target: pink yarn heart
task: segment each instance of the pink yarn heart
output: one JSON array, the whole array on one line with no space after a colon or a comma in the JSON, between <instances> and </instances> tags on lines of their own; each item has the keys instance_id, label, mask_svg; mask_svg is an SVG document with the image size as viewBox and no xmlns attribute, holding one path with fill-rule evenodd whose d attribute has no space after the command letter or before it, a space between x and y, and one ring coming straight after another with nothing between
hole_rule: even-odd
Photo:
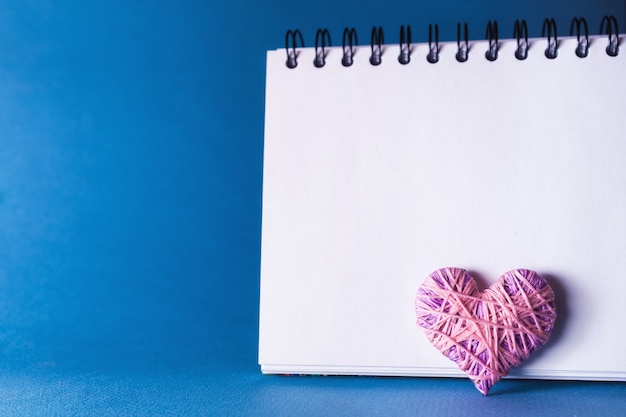
<instances>
[{"instance_id":1,"label":"pink yarn heart","mask_svg":"<svg viewBox=\"0 0 626 417\"><path fill-rule=\"evenodd\" d=\"M554 292L547 282L534 271L523 269L516 269L503 274L497 282L483 292L479 291L476 282L465 270L457 268L443 268L432 273L418 290L415 302L418 326L422 327L431 343L444 355L455 362L465 372L483 395L487 395L492 386L509 373L512 368L520 364L549 340L556 317Z\"/></svg>"}]
</instances>

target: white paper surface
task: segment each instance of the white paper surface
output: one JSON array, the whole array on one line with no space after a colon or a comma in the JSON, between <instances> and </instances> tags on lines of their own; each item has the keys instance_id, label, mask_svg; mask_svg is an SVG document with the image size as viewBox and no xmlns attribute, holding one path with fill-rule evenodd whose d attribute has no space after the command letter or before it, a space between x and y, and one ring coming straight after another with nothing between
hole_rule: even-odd
<instances>
[{"instance_id":1,"label":"white paper surface","mask_svg":"<svg viewBox=\"0 0 626 417\"><path fill-rule=\"evenodd\" d=\"M432 347L415 323L414 296L427 275L438 268L452 266L468 269L482 288L492 284L503 273L514 268L531 268L546 278L556 291L558 314L555 330L549 343L510 375L524 377L626 380L626 358L624 351L626 320L626 125L626 49L614 58L605 53L607 37L593 38L587 59L575 56L576 39L560 39L558 58L549 61L544 55L546 39L532 39L528 59L519 62L514 56L516 41L502 40L497 62L485 60L486 42L471 42L470 59L463 64L455 61L456 43L443 44L439 64L426 62L427 44L414 45L410 65L398 64L399 47L386 45L381 66L369 65L369 46L358 47L353 67L341 66L341 48L330 48L325 68L313 67L314 48L300 49L297 69L287 69L285 49L267 53L266 111L263 204L259 360L264 373L293 373L462 376L456 365Z\"/></svg>"}]
</instances>

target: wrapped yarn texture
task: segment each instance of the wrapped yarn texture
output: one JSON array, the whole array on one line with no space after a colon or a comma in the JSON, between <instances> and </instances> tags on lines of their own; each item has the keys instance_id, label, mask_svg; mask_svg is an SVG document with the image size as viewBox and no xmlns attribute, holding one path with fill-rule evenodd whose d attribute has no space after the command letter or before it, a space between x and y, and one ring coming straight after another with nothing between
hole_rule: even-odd
<instances>
[{"instance_id":1,"label":"wrapped yarn texture","mask_svg":"<svg viewBox=\"0 0 626 417\"><path fill-rule=\"evenodd\" d=\"M418 290L415 303L418 326L422 328L432 345L454 362L464 371L483 395L487 395L490 389L514 367L519 365L535 351L546 343L552 332L556 317L555 298L553 290L545 280L534 271L523 269L516 269L505 273L490 287L481 293L474 279L464 270L459 268L444 268L431 273Z\"/></svg>"}]
</instances>

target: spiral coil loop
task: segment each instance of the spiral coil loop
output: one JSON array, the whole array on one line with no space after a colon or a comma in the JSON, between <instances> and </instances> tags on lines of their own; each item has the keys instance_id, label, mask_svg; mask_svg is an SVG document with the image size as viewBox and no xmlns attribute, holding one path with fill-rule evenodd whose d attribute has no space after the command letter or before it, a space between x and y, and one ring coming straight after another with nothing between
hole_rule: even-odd
<instances>
[{"instance_id":1,"label":"spiral coil loop","mask_svg":"<svg viewBox=\"0 0 626 417\"><path fill-rule=\"evenodd\" d=\"M486 51L485 56L488 61L493 61L497 60L498 56L498 51L499 47L498 42L498 26L497 21L489 21L487 25L486 32L486 38L489 42L489 49Z\"/></svg>"},{"instance_id":2,"label":"spiral coil loop","mask_svg":"<svg viewBox=\"0 0 626 417\"><path fill-rule=\"evenodd\" d=\"M428 42L429 46L429 52L427 56L427 61L432 64L439 62L439 29L437 24L434 25L434 32L435 34L433 43L433 25L429 23L429 38Z\"/></svg>"},{"instance_id":3,"label":"spiral coil loop","mask_svg":"<svg viewBox=\"0 0 626 417\"><path fill-rule=\"evenodd\" d=\"M589 43L588 30L588 26L585 18L583 17L578 18L574 17L572 21L570 27L570 36L572 36L575 27L577 39L577 46L575 51L576 55L580 58L584 58L588 56ZM581 26L584 31L584 36L585 37L581 38Z\"/></svg>"},{"instance_id":4,"label":"spiral coil loop","mask_svg":"<svg viewBox=\"0 0 626 417\"><path fill-rule=\"evenodd\" d=\"M606 48L606 52L609 56L614 57L618 55L619 51L619 36L617 20L614 16L604 16L601 22L600 29L600 33L603 33L605 24L606 22L606 33L608 36L609 44Z\"/></svg>"},{"instance_id":5,"label":"spiral coil loop","mask_svg":"<svg viewBox=\"0 0 626 417\"><path fill-rule=\"evenodd\" d=\"M296 30L288 30L286 34L285 41L285 47L287 55L286 66L291 69L297 67L297 55L298 57L297 48L297 40L300 39L300 46L304 49L304 42L302 34L297 28ZM291 45L289 44L291 40Z\"/></svg>"},{"instance_id":6,"label":"spiral coil loop","mask_svg":"<svg viewBox=\"0 0 626 417\"><path fill-rule=\"evenodd\" d=\"M513 35L516 39L517 43L517 48L515 53L515 57L519 60L525 60L528 55L528 49L529 45L528 40L528 31L527 24L525 20L515 20Z\"/></svg>"},{"instance_id":7,"label":"spiral coil loop","mask_svg":"<svg viewBox=\"0 0 626 417\"><path fill-rule=\"evenodd\" d=\"M462 63L467 61L469 52L468 31L468 27L467 23L464 23L463 30L464 33L463 42L461 40L461 25L459 22L457 25L457 52L455 56L457 61Z\"/></svg>"},{"instance_id":8,"label":"spiral coil loop","mask_svg":"<svg viewBox=\"0 0 626 417\"><path fill-rule=\"evenodd\" d=\"M321 68L325 65L326 51L325 49L327 45L325 40L328 40L328 46L331 47L331 40L329 31L326 29L318 29L316 33L315 44L315 53L314 66L317 68Z\"/></svg>"},{"instance_id":9,"label":"spiral coil loop","mask_svg":"<svg viewBox=\"0 0 626 417\"><path fill-rule=\"evenodd\" d=\"M384 36L382 27L379 26L378 28L374 27L372 28L371 37L371 52L370 61L371 65L376 66L380 65L382 62L382 56L383 50L382 46L384 42Z\"/></svg>"},{"instance_id":10,"label":"spiral coil loop","mask_svg":"<svg viewBox=\"0 0 626 417\"><path fill-rule=\"evenodd\" d=\"M400 49L400 53L398 57L399 64L405 65L410 62L411 54L412 51L411 48L412 39L411 26L407 24L406 31L403 24L400 29L400 40L399 45Z\"/></svg>"},{"instance_id":11,"label":"spiral coil loop","mask_svg":"<svg viewBox=\"0 0 626 417\"><path fill-rule=\"evenodd\" d=\"M355 47L358 43L356 30L353 28L345 28L343 33L342 48L343 49L342 64L345 67L350 67L353 63L353 57L355 53Z\"/></svg>"},{"instance_id":12,"label":"spiral coil loop","mask_svg":"<svg viewBox=\"0 0 626 417\"><path fill-rule=\"evenodd\" d=\"M556 21L552 18L546 18L543 23L541 36L546 36L546 30L547 32L547 37L548 45L545 51L545 56L549 59L555 59L558 54L558 49L557 28Z\"/></svg>"}]
</instances>

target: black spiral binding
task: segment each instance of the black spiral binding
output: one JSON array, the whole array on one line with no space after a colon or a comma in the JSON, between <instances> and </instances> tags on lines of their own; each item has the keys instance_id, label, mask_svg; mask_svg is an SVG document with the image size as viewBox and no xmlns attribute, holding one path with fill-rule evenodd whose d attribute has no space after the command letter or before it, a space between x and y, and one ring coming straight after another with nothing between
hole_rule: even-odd
<instances>
[{"instance_id":1,"label":"black spiral binding","mask_svg":"<svg viewBox=\"0 0 626 417\"><path fill-rule=\"evenodd\" d=\"M355 47L358 43L356 30L353 28L345 28L343 33L342 48L343 52L342 61L342 65L347 68L353 64L353 58L355 51Z\"/></svg>"},{"instance_id":2,"label":"black spiral binding","mask_svg":"<svg viewBox=\"0 0 626 417\"><path fill-rule=\"evenodd\" d=\"M606 52L609 56L614 57L618 55L619 51L618 26L616 18L613 16L604 16L601 22L600 29L600 33L604 33L604 26L606 22L606 33L608 36L609 44L606 48Z\"/></svg>"},{"instance_id":3,"label":"black spiral binding","mask_svg":"<svg viewBox=\"0 0 626 417\"><path fill-rule=\"evenodd\" d=\"M528 46L529 48L528 39L528 31L527 24L525 20L516 20L514 26L514 30L513 35L516 39L517 43L517 48L515 53L515 57L519 60L525 60L528 55Z\"/></svg>"},{"instance_id":4,"label":"black spiral binding","mask_svg":"<svg viewBox=\"0 0 626 417\"><path fill-rule=\"evenodd\" d=\"M384 42L384 38L383 31L382 27L373 27L371 34L371 54L370 61L371 65L376 66L382 64L382 56L383 50L382 46Z\"/></svg>"},{"instance_id":5,"label":"black spiral binding","mask_svg":"<svg viewBox=\"0 0 626 417\"><path fill-rule=\"evenodd\" d=\"M572 36L574 28L576 29L577 43L577 47L575 51L576 55L580 58L584 58L588 56L589 43L588 30L588 26L585 18L583 17L578 18L574 17L572 21L570 27L570 36ZM581 38L581 24L584 31L584 36L585 37Z\"/></svg>"},{"instance_id":6,"label":"black spiral binding","mask_svg":"<svg viewBox=\"0 0 626 417\"><path fill-rule=\"evenodd\" d=\"M462 43L461 38L461 25L459 22L457 25L457 52L455 56L456 60L462 63L467 61L469 57L468 55L469 53L468 30L468 26L467 23L464 23L464 39Z\"/></svg>"},{"instance_id":7,"label":"black spiral binding","mask_svg":"<svg viewBox=\"0 0 626 417\"><path fill-rule=\"evenodd\" d=\"M412 37L411 30L411 26L407 25L405 33L405 27L403 24L400 29L400 42L399 40L400 53L398 57L399 64L405 65L410 62L411 54L412 50L411 49Z\"/></svg>"},{"instance_id":8,"label":"black spiral binding","mask_svg":"<svg viewBox=\"0 0 626 417\"><path fill-rule=\"evenodd\" d=\"M318 29L316 33L315 42L315 53L314 66L317 68L321 68L325 65L326 53L326 38L328 41L328 46L331 47L331 40L329 31L326 29Z\"/></svg>"},{"instance_id":9,"label":"black spiral binding","mask_svg":"<svg viewBox=\"0 0 626 417\"><path fill-rule=\"evenodd\" d=\"M619 54L619 45L620 41L617 19L613 16L604 15L600 24L600 33L608 36L608 42L605 52L613 58ZM576 31L577 45L575 52L578 57L583 58L588 56L590 44L587 21L583 17L575 18L570 23L570 37ZM285 48L287 56L286 66L291 69L296 68L298 63L299 48L304 48L304 39L299 29L286 31L285 42ZM552 18L545 18L543 23L541 36L545 36L547 40L547 47L544 53L547 59L557 59L559 46L556 21ZM513 29L513 36L517 42L515 57L519 60L527 59L530 45L528 39L528 28L525 20L516 20ZM315 53L314 66L320 68L325 66L327 53L326 48L331 46L330 32L326 29L317 29L315 41ZM353 64L357 46L357 36L355 28L345 28L343 35L343 48L342 65L348 67ZM497 21L488 21L486 29L486 38L488 42L488 49L485 53L486 60L493 61L498 60L499 44L498 25ZM402 25L400 29L400 37L398 62L403 65L409 64L411 59L412 47L411 27ZM373 27L371 34L371 50L370 63L375 66L380 65L382 61L384 38L382 27ZM465 63L469 57L470 46L468 39L468 26L466 22L463 27L458 22L457 27L457 44L456 61ZM429 50L426 58L429 63L437 63L439 59L440 48L439 41L439 29L437 24L430 24L428 42Z\"/></svg>"},{"instance_id":10,"label":"black spiral binding","mask_svg":"<svg viewBox=\"0 0 626 417\"><path fill-rule=\"evenodd\" d=\"M427 61L432 64L439 62L439 50L440 52L439 43L439 29L437 24L434 25L435 37L433 44L433 25L429 23L429 38L428 42L429 46L429 52L427 56Z\"/></svg>"},{"instance_id":11,"label":"black spiral binding","mask_svg":"<svg viewBox=\"0 0 626 417\"><path fill-rule=\"evenodd\" d=\"M301 47L304 48L304 42L303 37L299 29L294 30L288 30L286 34L285 41L285 47L287 54L286 66L291 69L297 67L297 40L299 37ZM291 48L290 45L290 39L291 41Z\"/></svg>"},{"instance_id":12,"label":"black spiral binding","mask_svg":"<svg viewBox=\"0 0 626 417\"><path fill-rule=\"evenodd\" d=\"M555 59L558 54L558 49L557 28L556 21L552 18L546 18L543 23L541 36L546 36L546 29L547 31L547 37L548 45L545 51L545 56L549 59Z\"/></svg>"},{"instance_id":13,"label":"black spiral binding","mask_svg":"<svg viewBox=\"0 0 626 417\"><path fill-rule=\"evenodd\" d=\"M498 47L499 49L498 40L498 26L497 21L489 21L487 25L486 32L486 38L489 43L489 49L486 51L485 56L488 61L493 61L497 60L498 54Z\"/></svg>"}]
</instances>

